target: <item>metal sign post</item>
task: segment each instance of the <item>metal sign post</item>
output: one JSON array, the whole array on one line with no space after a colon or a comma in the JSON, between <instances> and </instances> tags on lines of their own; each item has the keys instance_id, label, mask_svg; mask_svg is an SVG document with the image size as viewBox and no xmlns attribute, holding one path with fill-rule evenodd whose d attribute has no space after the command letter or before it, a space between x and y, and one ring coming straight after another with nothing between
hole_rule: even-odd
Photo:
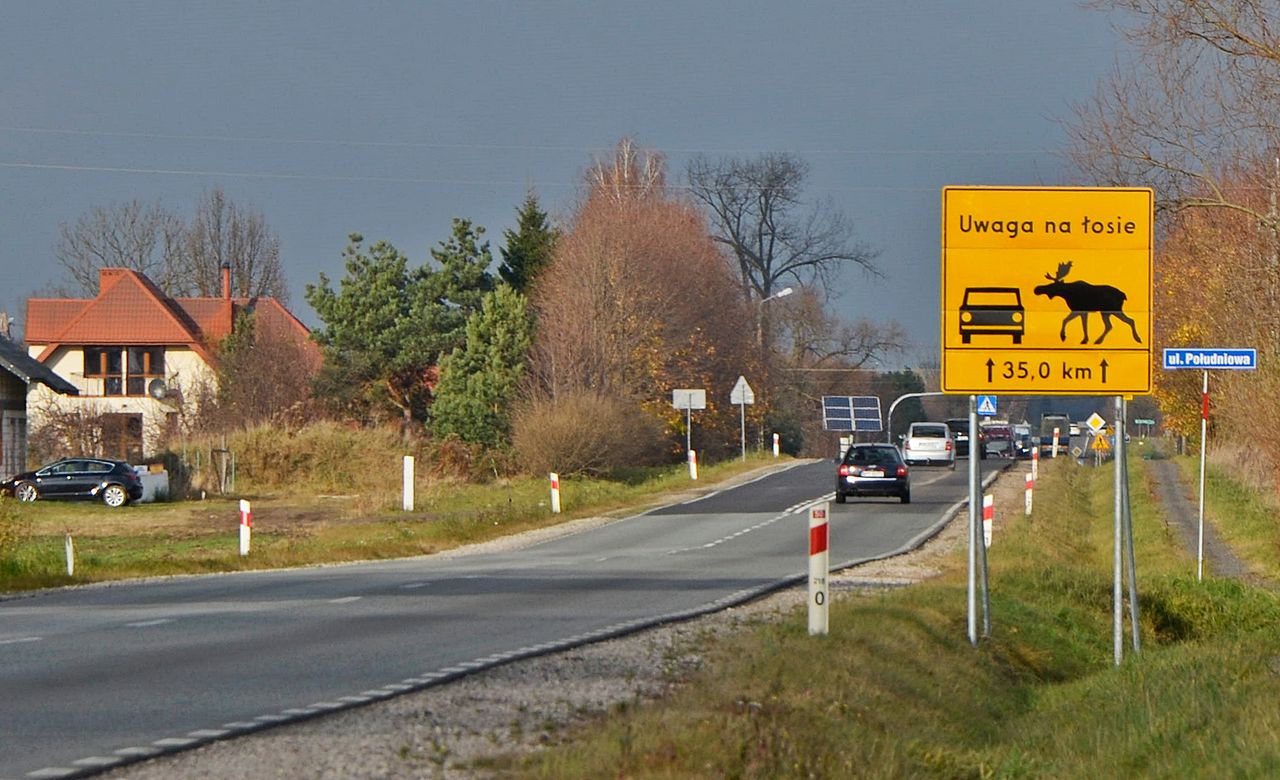
<instances>
[{"instance_id":1,"label":"metal sign post","mask_svg":"<svg viewBox=\"0 0 1280 780\"><path fill-rule=\"evenodd\" d=\"M986 549L982 535L981 510L982 503L980 462L980 451L972 445L978 440L977 396L970 396L969 405L970 450L969 455L969 550L968 617L969 639L976 646L978 641L977 614L978 587L980 579L983 620L983 636L990 637L991 629L988 572Z\"/></svg>"},{"instance_id":2,"label":"metal sign post","mask_svg":"<svg viewBox=\"0 0 1280 780\"><path fill-rule=\"evenodd\" d=\"M674 408L686 410L686 454L692 452L691 439L691 411L695 409L702 410L706 409L706 389L672 389L672 404Z\"/></svg>"},{"instance_id":3,"label":"metal sign post","mask_svg":"<svg viewBox=\"0 0 1280 780\"><path fill-rule=\"evenodd\" d=\"M1189 348L1166 348L1163 352L1163 366L1164 370L1199 369L1203 371L1198 513L1197 580L1202 581L1203 575L1204 513L1207 424L1209 409L1208 380L1210 369L1253 370L1257 368L1256 349L1223 348L1213 349Z\"/></svg>"},{"instance_id":4,"label":"metal sign post","mask_svg":"<svg viewBox=\"0 0 1280 780\"><path fill-rule=\"evenodd\" d=\"M1123 589L1122 576L1123 562L1122 558L1124 506L1127 498L1122 461L1124 456L1123 437L1124 401L1122 397L1116 397L1116 445L1114 479L1113 612L1113 645L1115 665L1120 665L1123 659Z\"/></svg>"},{"instance_id":5,"label":"metal sign post","mask_svg":"<svg viewBox=\"0 0 1280 780\"><path fill-rule=\"evenodd\" d=\"M740 375L730 395L731 402L740 405L741 444L742 461L746 459L745 436L745 406L754 404L754 392L743 376Z\"/></svg>"},{"instance_id":6,"label":"metal sign post","mask_svg":"<svg viewBox=\"0 0 1280 780\"><path fill-rule=\"evenodd\" d=\"M970 461L969 639L977 644L977 578L982 577L985 634L991 631L985 547L978 535L980 493L978 415L996 411L997 394L1052 396L1124 396L1150 393L1152 387L1154 190L1146 188L948 186L942 189L941 358L940 390L948 395L969 395Z\"/></svg>"}]
</instances>

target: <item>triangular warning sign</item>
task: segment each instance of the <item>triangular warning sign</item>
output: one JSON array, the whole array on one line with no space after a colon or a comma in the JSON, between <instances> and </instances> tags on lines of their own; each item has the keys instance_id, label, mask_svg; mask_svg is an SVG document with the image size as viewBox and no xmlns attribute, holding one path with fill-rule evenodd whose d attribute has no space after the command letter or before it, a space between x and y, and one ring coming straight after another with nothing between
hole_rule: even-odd
<instances>
[{"instance_id":1,"label":"triangular warning sign","mask_svg":"<svg viewBox=\"0 0 1280 780\"><path fill-rule=\"evenodd\" d=\"M997 413L995 400L993 396L979 396L977 407L977 414L981 416L993 416Z\"/></svg>"}]
</instances>

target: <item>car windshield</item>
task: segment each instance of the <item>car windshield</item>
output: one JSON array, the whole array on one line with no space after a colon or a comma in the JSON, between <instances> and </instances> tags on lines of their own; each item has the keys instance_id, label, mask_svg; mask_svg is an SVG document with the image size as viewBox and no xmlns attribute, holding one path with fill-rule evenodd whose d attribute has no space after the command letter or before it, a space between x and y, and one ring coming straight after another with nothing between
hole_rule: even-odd
<instances>
[{"instance_id":1,"label":"car windshield","mask_svg":"<svg viewBox=\"0 0 1280 780\"><path fill-rule=\"evenodd\" d=\"M862 447L851 449L846 458L846 464L865 465L895 465L898 461L896 450L886 447Z\"/></svg>"}]
</instances>

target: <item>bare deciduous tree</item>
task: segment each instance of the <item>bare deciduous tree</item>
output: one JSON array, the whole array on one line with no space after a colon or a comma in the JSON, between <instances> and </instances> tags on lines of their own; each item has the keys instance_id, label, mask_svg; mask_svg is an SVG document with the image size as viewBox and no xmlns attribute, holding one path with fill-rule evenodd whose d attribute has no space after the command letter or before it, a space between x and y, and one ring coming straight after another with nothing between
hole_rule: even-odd
<instances>
[{"instance_id":1,"label":"bare deciduous tree","mask_svg":"<svg viewBox=\"0 0 1280 780\"><path fill-rule=\"evenodd\" d=\"M1280 223L1274 208L1233 197L1227 183L1232 171L1245 167L1272 172L1271 188L1278 178L1275 161L1280 148L1280 23L1273 4L1262 0L1100 0L1095 6L1119 12L1127 23L1124 32L1132 47L1132 60L1118 64L1114 73L1100 85L1093 98L1074 107L1074 121L1068 122L1071 158L1085 175L1100 184L1153 186L1162 212L1175 212L1191 207L1218 207L1241 211L1273 227Z\"/></svg>"},{"instance_id":2,"label":"bare deciduous tree","mask_svg":"<svg viewBox=\"0 0 1280 780\"><path fill-rule=\"evenodd\" d=\"M182 280L189 286L189 294L204 297L213 297L221 294L222 286L221 268L226 263L232 270L232 294L241 297L269 296L286 303L287 292L279 254L279 240L267 225L264 216L259 212L238 206L227 198L221 189L215 188L205 194L198 206L195 218L185 233Z\"/></svg>"},{"instance_id":3,"label":"bare deciduous tree","mask_svg":"<svg viewBox=\"0 0 1280 780\"><path fill-rule=\"evenodd\" d=\"M793 367L804 369L839 368L858 368L876 366L882 359L905 352L909 339L900 323L892 321L882 325L864 319L849 324L828 312L819 296L806 289L780 309L780 320L790 337L790 361Z\"/></svg>"},{"instance_id":4,"label":"bare deciduous tree","mask_svg":"<svg viewBox=\"0 0 1280 780\"><path fill-rule=\"evenodd\" d=\"M54 249L55 256L70 276L70 286L59 291L69 295L93 295L97 292L99 278L98 270L105 267L122 267L144 273L164 291L171 294L177 289L182 261L184 228L181 219L158 204L147 206L136 200L108 207L95 207L71 225L62 224L60 241Z\"/></svg>"},{"instance_id":5,"label":"bare deciduous tree","mask_svg":"<svg viewBox=\"0 0 1280 780\"><path fill-rule=\"evenodd\" d=\"M802 195L809 165L793 154L773 153L753 159L725 159L714 162L703 156L695 157L688 165L687 176L692 194L711 214L713 239L728 248L736 260L744 297L762 299L771 296L788 278L803 286L818 282L825 288L835 270L850 264L874 273L876 251L853 239L852 224L826 200L807 205Z\"/></svg>"},{"instance_id":6,"label":"bare deciduous tree","mask_svg":"<svg viewBox=\"0 0 1280 780\"><path fill-rule=\"evenodd\" d=\"M212 430L226 430L266 424L288 429L296 427L313 416L310 385L320 368L319 350L303 336L275 318L264 317L261 312L241 313L237 320L235 331L218 348L216 391L199 406L200 416L196 426Z\"/></svg>"},{"instance_id":7,"label":"bare deciduous tree","mask_svg":"<svg viewBox=\"0 0 1280 780\"><path fill-rule=\"evenodd\" d=\"M576 398L593 393L627 401L674 426L678 425L669 402L672 387L706 387L709 402L716 397L726 430L731 419L725 400L739 373L751 373L756 361L751 316L738 294L732 268L707 234L706 221L696 207L663 189L660 158L639 153L625 140L613 160L601 163L588 173L588 192L542 274L531 301L539 324L531 354L532 398ZM704 417L704 432L712 429L718 411L710 407Z\"/></svg>"},{"instance_id":8,"label":"bare deciduous tree","mask_svg":"<svg viewBox=\"0 0 1280 780\"><path fill-rule=\"evenodd\" d=\"M101 267L123 267L143 273L168 295L216 297L222 293L221 264L228 263L232 270L233 294L242 297L269 296L286 303L287 289L279 254L279 240L267 225L262 214L233 204L219 188L205 194L190 225L157 203L149 206L136 201L105 207L96 207L71 225L63 224L55 255L68 274L70 283L56 292L67 295L96 295Z\"/></svg>"}]
</instances>

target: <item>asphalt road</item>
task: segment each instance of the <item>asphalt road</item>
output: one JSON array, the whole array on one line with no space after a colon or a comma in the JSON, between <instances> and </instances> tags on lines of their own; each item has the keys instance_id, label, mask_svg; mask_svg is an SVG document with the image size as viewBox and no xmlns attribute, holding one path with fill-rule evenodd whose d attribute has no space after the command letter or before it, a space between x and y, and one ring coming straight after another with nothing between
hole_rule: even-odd
<instances>
[{"instance_id":1,"label":"asphalt road","mask_svg":"<svg viewBox=\"0 0 1280 780\"><path fill-rule=\"evenodd\" d=\"M731 605L804 578L807 567L807 506L833 490L834 463L826 461L795 466L735 488L517 550L294 570L177 578L44 592L0 601L0 778L79 776L126 762L425 687L512 659L557 650ZM966 493L964 464L955 470L913 468L912 504L873 498L830 507L832 568L908 549L934 533Z\"/></svg>"}]
</instances>

